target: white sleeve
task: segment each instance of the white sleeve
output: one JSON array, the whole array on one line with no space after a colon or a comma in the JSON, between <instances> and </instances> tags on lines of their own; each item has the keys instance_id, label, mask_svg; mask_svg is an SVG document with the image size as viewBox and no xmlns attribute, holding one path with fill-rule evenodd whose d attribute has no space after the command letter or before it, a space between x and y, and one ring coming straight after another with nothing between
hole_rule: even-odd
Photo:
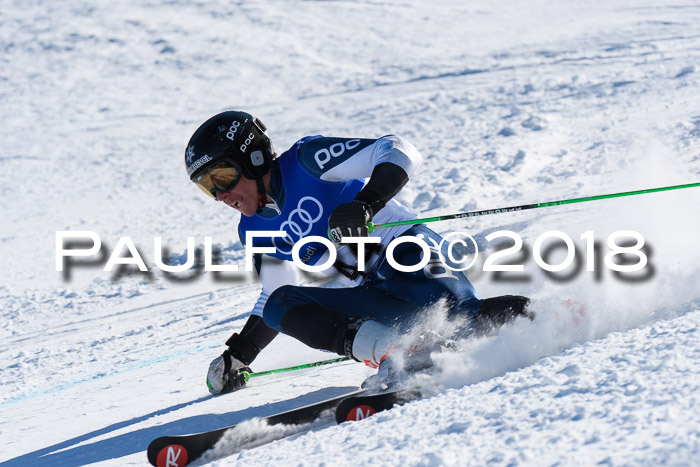
<instances>
[{"instance_id":1,"label":"white sleeve","mask_svg":"<svg viewBox=\"0 0 700 467\"><path fill-rule=\"evenodd\" d=\"M410 178L423 161L422 155L410 142L403 138L393 135L389 135L378 139L372 144L362 149L338 165L322 174L320 178L325 181L340 181L354 179L361 179L370 177L375 166L385 162L390 162L402 168Z\"/></svg>"},{"instance_id":2,"label":"white sleeve","mask_svg":"<svg viewBox=\"0 0 700 467\"><path fill-rule=\"evenodd\" d=\"M261 263L258 275L262 284L262 288L260 296L253 307L252 314L257 315L262 317L263 308L270 294L283 285L298 285L298 271L295 265L291 262L265 255L261 255Z\"/></svg>"}]
</instances>

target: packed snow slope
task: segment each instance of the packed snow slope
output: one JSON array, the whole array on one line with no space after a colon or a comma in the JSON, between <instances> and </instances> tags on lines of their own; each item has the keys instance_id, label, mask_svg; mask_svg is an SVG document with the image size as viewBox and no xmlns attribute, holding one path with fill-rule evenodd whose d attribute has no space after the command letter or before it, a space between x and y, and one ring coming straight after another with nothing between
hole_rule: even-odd
<instances>
[{"instance_id":1,"label":"packed snow slope","mask_svg":"<svg viewBox=\"0 0 700 467\"><path fill-rule=\"evenodd\" d=\"M261 118L280 153L306 134L373 138L392 133L408 137L426 157L423 166L397 197L425 216L700 182L700 4L657 0L569 2L565 0L348 2L294 1L3 1L0 17L0 134L4 150L0 158L0 320L0 464L7 465L145 464L145 448L154 437L210 429L285 410L351 390L373 372L355 362L259 380L233 395L210 397L204 384L206 369L230 334L242 327L259 290L254 277L242 273L217 275L195 271L166 275L155 267L154 237L160 237L174 264L185 263L189 235L200 249L211 236L220 261L243 266L244 252L235 234L238 213L205 197L189 182L182 163L186 141L201 122L222 109L243 109ZM466 351L439 359L441 393L358 423L319 427L295 437L238 453L234 442L217 446L218 463L279 464L538 465L696 465L700 456L700 291L700 187L681 190L431 224L439 233L468 232L483 252L469 273L481 297L519 293L536 298L537 319L517 321L494 336L463 343ZM604 261L613 232L634 231L644 237L647 264L639 273L614 273ZM94 231L102 241L101 257L80 260L63 273L56 270L56 231ZM569 235L576 247L574 263L562 272L545 273L533 258L537 239L552 229ZM257 371L330 357L281 335L253 363ZM485 237L499 230L511 230L524 239L523 249L499 262L524 265L523 272L489 273L482 266L495 245ZM126 235L133 240L150 271L103 272L105 262ZM564 242L550 239L550 265L565 260ZM439 303L422 325L443 330ZM571 315L561 300L574 299L585 306L584 314ZM306 284L320 283L320 277L306 276Z\"/></svg>"}]
</instances>

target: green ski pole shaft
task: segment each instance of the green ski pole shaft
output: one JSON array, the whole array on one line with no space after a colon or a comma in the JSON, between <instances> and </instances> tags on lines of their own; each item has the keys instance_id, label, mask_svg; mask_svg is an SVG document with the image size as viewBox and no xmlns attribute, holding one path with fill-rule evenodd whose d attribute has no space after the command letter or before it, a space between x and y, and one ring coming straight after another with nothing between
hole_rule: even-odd
<instances>
[{"instance_id":1,"label":"green ski pole shaft","mask_svg":"<svg viewBox=\"0 0 700 467\"><path fill-rule=\"evenodd\" d=\"M289 367L250 373L248 372L242 372L247 382L253 377L257 377L274 374L295 371L310 368L322 366L345 361L350 360L350 357L340 357L332 359L326 360L304 364Z\"/></svg>"},{"instance_id":2,"label":"green ski pole shaft","mask_svg":"<svg viewBox=\"0 0 700 467\"><path fill-rule=\"evenodd\" d=\"M700 183L692 183L690 184L678 185L617 193L587 197L523 205L476 211L467 212L449 215L426 218L392 222L380 224L368 223L367 225L370 233L379 228L384 228L402 225L409 225L448 220L481 216L493 214L526 210L553 206L586 202L621 197L688 188L695 187L699 187Z\"/></svg>"}]
</instances>

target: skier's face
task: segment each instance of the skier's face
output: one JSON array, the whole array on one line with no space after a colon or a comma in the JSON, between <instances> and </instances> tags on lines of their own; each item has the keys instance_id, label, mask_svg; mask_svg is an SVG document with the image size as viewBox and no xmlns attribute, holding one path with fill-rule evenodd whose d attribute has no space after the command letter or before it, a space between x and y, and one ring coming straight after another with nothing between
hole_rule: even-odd
<instances>
[{"instance_id":1,"label":"skier's face","mask_svg":"<svg viewBox=\"0 0 700 467\"><path fill-rule=\"evenodd\" d=\"M229 206L237 210L247 217L253 216L256 212L258 204L258 194L256 182L243 176L235 186L230 190L226 192L216 191L216 199L223 202Z\"/></svg>"}]
</instances>

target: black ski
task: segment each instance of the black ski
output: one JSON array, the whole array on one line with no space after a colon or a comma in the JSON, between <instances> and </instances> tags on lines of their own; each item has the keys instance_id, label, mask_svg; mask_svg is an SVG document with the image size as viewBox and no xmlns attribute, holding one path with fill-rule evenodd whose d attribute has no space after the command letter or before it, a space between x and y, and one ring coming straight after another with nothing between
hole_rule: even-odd
<instances>
[{"instance_id":1,"label":"black ski","mask_svg":"<svg viewBox=\"0 0 700 467\"><path fill-rule=\"evenodd\" d=\"M223 436L226 431L236 427L236 424L227 427L194 434L175 436L165 436L157 438L150 443L147 450L148 459L151 464L158 467L182 467L195 460L214 446ZM340 402L349 397L359 396L367 390L361 389L356 391L285 412L261 418L270 425L282 424L291 425L313 422L326 411L335 408ZM256 440L252 439L243 441L254 445Z\"/></svg>"},{"instance_id":2,"label":"black ski","mask_svg":"<svg viewBox=\"0 0 700 467\"><path fill-rule=\"evenodd\" d=\"M362 420L378 412L390 409L396 405L401 405L412 400L422 397L421 391L417 389L403 389L375 394L365 395L361 394L349 395L342 400L336 407L336 420L338 424L348 421L355 421Z\"/></svg>"}]
</instances>

